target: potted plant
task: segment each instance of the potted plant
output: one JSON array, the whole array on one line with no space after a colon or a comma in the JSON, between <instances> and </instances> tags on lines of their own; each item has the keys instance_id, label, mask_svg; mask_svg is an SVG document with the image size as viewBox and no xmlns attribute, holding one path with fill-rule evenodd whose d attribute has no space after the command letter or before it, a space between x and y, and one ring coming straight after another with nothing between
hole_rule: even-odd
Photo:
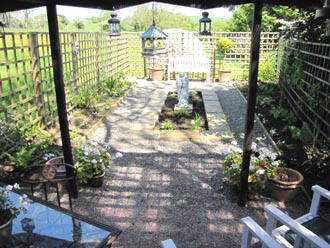
<instances>
[{"instance_id":1,"label":"potted plant","mask_svg":"<svg viewBox=\"0 0 330 248\"><path fill-rule=\"evenodd\" d=\"M250 191L254 192L262 190L269 186L272 197L281 201L287 201L292 199L297 193L297 191L303 180L303 176L298 172L292 169L283 167L284 163L278 159L277 154L272 152L266 148L257 148L257 146L254 142L252 145L252 152L250 164L250 170L248 179ZM227 175L230 183L234 188L239 189L240 175L242 163L242 150L237 146L237 142L234 141L229 148L223 150L223 154L226 155L223 167L223 173Z\"/></svg>"},{"instance_id":2,"label":"potted plant","mask_svg":"<svg viewBox=\"0 0 330 248\"><path fill-rule=\"evenodd\" d=\"M19 186L16 182L12 187L12 185L8 185L4 188L0 188L0 244L2 244L6 242L8 242L10 236L12 232L12 223L13 219L19 215L20 211L26 212L26 208L29 204L26 200L26 195L24 195L18 199L21 205L18 208L10 198L10 191L14 188L19 190Z\"/></svg>"},{"instance_id":3,"label":"potted plant","mask_svg":"<svg viewBox=\"0 0 330 248\"><path fill-rule=\"evenodd\" d=\"M87 140L85 144L80 148L75 149L74 154L74 159L78 177L82 182L87 184L93 187L102 187L103 181L105 174L105 169L109 167L110 158L109 149L109 144L100 143L94 140Z\"/></svg>"},{"instance_id":4,"label":"potted plant","mask_svg":"<svg viewBox=\"0 0 330 248\"><path fill-rule=\"evenodd\" d=\"M267 181L270 192L273 198L282 202L286 202L293 199L297 194L299 191L300 186L301 186L304 179L303 175L299 172L293 169L289 168L281 167L277 167L279 168L274 168L274 173L267 175L267 177L268 181Z\"/></svg>"},{"instance_id":5,"label":"potted plant","mask_svg":"<svg viewBox=\"0 0 330 248\"><path fill-rule=\"evenodd\" d=\"M155 81L161 81L163 78L165 71L165 67L162 65L157 64L152 67L151 66L152 76L152 80Z\"/></svg>"},{"instance_id":6,"label":"potted plant","mask_svg":"<svg viewBox=\"0 0 330 248\"><path fill-rule=\"evenodd\" d=\"M216 47L219 53L219 76L219 82L222 83L228 80L230 80L230 76L231 72L230 70L225 70L223 67L222 61L223 61L225 56L225 52L229 52L231 49L233 45L233 43L230 39L226 38L221 38L216 41Z\"/></svg>"}]
</instances>

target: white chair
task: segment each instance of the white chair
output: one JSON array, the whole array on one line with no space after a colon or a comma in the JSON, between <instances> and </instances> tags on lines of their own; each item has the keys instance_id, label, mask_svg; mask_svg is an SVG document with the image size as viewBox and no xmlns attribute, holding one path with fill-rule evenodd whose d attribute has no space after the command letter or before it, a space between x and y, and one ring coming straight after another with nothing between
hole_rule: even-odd
<instances>
[{"instance_id":1,"label":"white chair","mask_svg":"<svg viewBox=\"0 0 330 248\"><path fill-rule=\"evenodd\" d=\"M266 232L285 247L292 247L296 248L301 247L307 247L330 248L330 222L317 215L318 213L321 197L323 197L330 200L330 191L327 190L317 185L312 187L313 192L314 191L311 205L309 213L306 214L294 220L272 205L265 206L265 210L268 214L268 218L266 226ZM284 225L276 228L278 222Z\"/></svg>"},{"instance_id":2,"label":"white chair","mask_svg":"<svg viewBox=\"0 0 330 248\"><path fill-rule=\"evenodd\" d=\"M266 233L266 231L255 222L252 218L248 216L249 217L242 218L241 221L244 226L243 229L243 235L241 244L241 248L247 248L251 247L251 243L252 235L253 235L258 238L263 245L263 247L276 248L283 248L283 246L281 245L273 239L270 235Z\"/></svg>"}]
</instances>

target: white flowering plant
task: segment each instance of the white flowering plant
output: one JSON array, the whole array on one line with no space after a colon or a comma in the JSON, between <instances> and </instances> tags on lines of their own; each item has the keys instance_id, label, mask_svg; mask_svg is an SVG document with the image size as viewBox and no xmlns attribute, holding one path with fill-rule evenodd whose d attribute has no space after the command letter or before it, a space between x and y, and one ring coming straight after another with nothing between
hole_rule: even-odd
<instances>
[{"instance_id":1,"label":"white flowering plant","mask_svg":"<svg viewBox=\"0 0 330 248\"><path fill-rule=\"evenodd\" d=\"M251 191L258 191L264 188L267 177L273 177L276 169L282 163L277 159L277 154L272 152L266 148L258 148L255 142L252 145L252 151L249 169L249 175L248 180ZM242 149L237 146L237 142L233 141L230 146L222 151L222 154L226 155L223 167L223 172L228 178L232 186L238 188L240 183L240 176L242 164L243 157L243 153Z\"/></svg>"},{"instance_id":2,"label":"white flowering plant","mask_svg":"<svg viewBox=\"0 0 330 248\"><path fill-rule=\"evenodd\" d=\"M74 149L74 159L77 170L78 177L83 183L87 183L87 180L99 175L103 174L104 170L109 167L110 157L109 148L110 150L110 145L106 143L101 143L94 140L87 140L85 144L80 148Z\"/></svg>"},{"instance_id":3,"label":"white flowering plant","mask_svg":"<svg viewBox=\"0 0 330 248\"><path fill-rule=\"evenodd\" d=\"M19 185L16 183L13 185L8 185L2 188L0 188L0 226L6 223L13 217L15 217L19 215L20 211L26 212L27 208L29 204L26 200L26 196L25 194L19 197L19 200L20 206L16 206L14 202L9 198L10 191L14 189L19 189Z\"/></svg>"}]
</instances>

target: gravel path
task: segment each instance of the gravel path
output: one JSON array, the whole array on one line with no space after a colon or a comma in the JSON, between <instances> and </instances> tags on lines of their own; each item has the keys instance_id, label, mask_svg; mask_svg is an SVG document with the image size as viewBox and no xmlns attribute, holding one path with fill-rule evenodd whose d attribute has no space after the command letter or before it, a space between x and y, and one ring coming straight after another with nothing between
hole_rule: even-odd
<instances>
[{"instance_id":1,"label":"gravel path","mask_svg":"<svg viewBox=\"0 0 330 248\"><path fill-rule=\"evenodd\" d=\"M104 126L96 131L95 137L101 141L109 141L112 146L113 155L120 150L123 156L119 158L113 157L104 185L100 189L86 188L80 188L79 198L74 201L74 210L81 214L85 215L102 222L114 225L124 231L112 247L120 248L148 248L159 247L162 240L172 238L178 248L191 248L240 247L242 228L239 221L243 217L249 215L261 224L266 223L263 208L266 204L272 203L286 212L289 211L294 217L300 214L307 207L304 199L297 200L294 206L276 202L262 196L249 200L247 208L241 208L236 204L237 198L222 176L220 166L224 159L218 152L226 145L219 142L165 141L149 134L147 129L131 131L130 127L136 127L135 122L142 123L144 117L151 121L156 116L143 115L142 119L138 116L142 113L148 113L148 107L161 108L155 104L162 103L159 92L164 92L168 89L166 84L147 82L138 84L127 99L122 103L112 116L108 116L104 122ZM215 84L206 87L217 90L220 101L227 114L233 111L236 117L227 116L235 135L242 131L238 127L241 121L237 116L241 116L240 109L244 109L243 103L237 102L237 98L223 99L229 97L237 97L233 90L222 88ZM236 108L229 109L231 101L241 105ZM130 117L130 110L134 110L134 119Z\"/></svg>"}]
</instances>

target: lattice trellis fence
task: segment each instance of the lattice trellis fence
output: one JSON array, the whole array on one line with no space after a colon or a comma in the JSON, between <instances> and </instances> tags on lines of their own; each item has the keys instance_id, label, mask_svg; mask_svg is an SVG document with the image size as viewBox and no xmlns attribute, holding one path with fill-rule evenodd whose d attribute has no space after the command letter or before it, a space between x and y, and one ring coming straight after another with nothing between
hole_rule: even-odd
<instances>
[{"instance_id":1,"label":"lattice trellis fence","mask_svg":"<svg viewBox=\"0 0 330 248\"><path fill-rule=\"evenodd\" d=\"M324 140L330 142L330 44L314 43L298 41L289 41L281 40L279 54L279 82L288 101L292 109L301 120L307 123L316 139L320 141Z\"/></svg>"},{"instance_id":2,"label":"lattice trellis fence","mask_svg":"<svg viewBox=\"0 0 330 248\"><path fill-rule=\"evenodd\" d=\"M48 33L6 33L4 38L0 38L0 114L7 116L11 114L17 115L19 112L24 116L26 120L32 122L39 121L47 125L56 123L57 114L52 65L49 36ZM105 33L60 33L61 48L62 54L64 79L67 98L68 110L72 110L71 100L77 89L80 85L89 84L96 85L106 78L113 76L121 71L127 72L128 68L128 38L124 35L117 37L110 37Z\"/></svg>"},{"instance_id":3,"label":"lattice trellis fence","mask_svg":"<svg viewBox=\"0 0 330 248\"><path fill-rule=\"evenodd\" d=\"M232 77L235 79L247 79L248 75L250 58L250 54L251 32L220 32L218 33L213 33L212 36L197 36L202 41L205 55L210 58L211 68L211 75L216 78L217 76L217 72L220 66L220 62L218 53L215 49L215 44L217 39L225 37L233 41L233 46L230 52L226 52L223 64L224 68L232 70ZM140 76L144 76L143 61L141 53L141 41L140 37L142 33L127 33L129 46L129 58L130 68L129 70L131 75ZM276 55L278 45L279 33L273 32L263 32L261 35L261 56L266 55ZM202 79L206 77L200 73L193 73L188 76L192 79Z\"/></svg>"}]
</instances>

